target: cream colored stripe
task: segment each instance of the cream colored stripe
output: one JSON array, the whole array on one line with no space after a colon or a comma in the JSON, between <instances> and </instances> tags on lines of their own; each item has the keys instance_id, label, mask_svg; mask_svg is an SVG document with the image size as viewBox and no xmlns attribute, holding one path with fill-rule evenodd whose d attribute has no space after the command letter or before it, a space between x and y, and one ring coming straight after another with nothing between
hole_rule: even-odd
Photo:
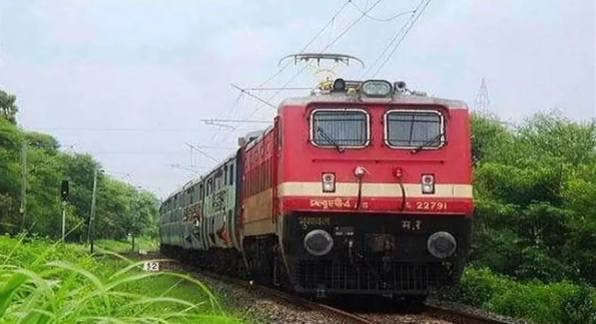
<instances>
[{"instance_id":1,"label":"cream colored stripe","mask_svg":"<svg viewBox=\"0 0 596 324\"><path fill-rule=\"evenodd\" d=\"M352 197L358 195L358 183L336 183L336 191L332 193L323 193L321 182L286 182L278 185L279 197L288 196L322 196L345 197ZM439 184L435 185L435 194L422 194L421 188L421 184L416 184L408 183L404 185L407 197L434 197L457 198L473 198L472 186L463 184ZM364 182L362 185L362 197L401 197L402 193L399 184L375 183L368 183Z\"/></svg>"}]
</instances>

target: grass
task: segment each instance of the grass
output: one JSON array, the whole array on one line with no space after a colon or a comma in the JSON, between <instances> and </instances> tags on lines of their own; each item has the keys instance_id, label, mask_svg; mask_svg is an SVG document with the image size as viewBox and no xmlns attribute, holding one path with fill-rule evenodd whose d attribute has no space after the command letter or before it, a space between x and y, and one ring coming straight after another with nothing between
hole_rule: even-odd
<instances>
[{"instance_id":1,"label":"grass","mask_svg":"<svg viewBox=\"0 0 596 324\"><path fill-rule=\"evenodd\" d=\"M141 270L142 262L136 263L113 254L109 254L96 258L88 255L79 247L42 240L25 241L23 237L15 238L0 236L0 323L44 324L105 323L212 323L216 324L239 323L239 320L226 314L218 300L201 282L182 274L163 272L145 272Z\"/></svg>"},{"instance_id":2,"label":"grass","mask_svg":"<svg viewBox=\"0 0 596 324\"><path fill-rule=\"evenodd\" d=\"M95 244L97 247L117 253L126 253L132 251L132 243L130 239L122 241L118 240L106 239L96 240ZM143 250L148 251L154 251L159 249L159 242L155 239L143 237L135 239L135 251Z\"/></svg>"}]
</instances>

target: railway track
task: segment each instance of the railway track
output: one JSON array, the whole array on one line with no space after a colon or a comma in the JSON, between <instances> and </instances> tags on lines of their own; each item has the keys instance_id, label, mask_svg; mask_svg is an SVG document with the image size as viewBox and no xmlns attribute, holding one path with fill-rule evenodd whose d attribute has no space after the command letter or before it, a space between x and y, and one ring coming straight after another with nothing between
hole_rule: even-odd
<instances>
[{"instance_id":1,"label":"railway track","mask_svg":"<svg viewBox=\"0 0 596 324\"><path fill-rule=\"evenodd\" d=\"M397 324L404 323L453 324L528 324L469 307L450 303L430 301L424 305L422 310L414 312L408 310L396 312L394 307L386 307L381 311L359 311L349 307L325 304L310 300L275 289L248 281L219 274L208 271L197 270L188 265L172 260L172 268L201 275L221 282L267 296L304 309L322 313L334 323L359 324ZM163 258L161 254L152 253L144 256L137 255L129 255L137 258L150 259Z\"/></svg>"},{"instance_id":2,"label":"railway track","mask_svg":"<svg viewBox=\"0 0 596 324\"><path fill-rule=\"evenodd\" d=\"M412 314L384 312L382 313L356 313L325 304L313 301L278 290L243 280L229 277L206 271L199 271L199 273L208 277L250 290L258 291L266 295L315 311L321 312L341 323L362 324L428 323L447 324L520 324L521 322L513 321L509 319L501 318L495 318L495 315L488 314L482 315L477 312L466 311L452 307L431 303L425 304L422 312Z\"/></svg>"}]
</instances>

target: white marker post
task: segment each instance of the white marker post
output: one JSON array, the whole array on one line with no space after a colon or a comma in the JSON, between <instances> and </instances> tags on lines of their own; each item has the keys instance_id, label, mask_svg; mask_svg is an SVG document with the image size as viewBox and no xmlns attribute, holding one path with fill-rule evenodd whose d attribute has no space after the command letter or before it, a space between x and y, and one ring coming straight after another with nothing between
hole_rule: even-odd
<instances>
[{"instance_id":1,"label":"white marker post","mask_svg":"<svg viewBox=\"0 0 596 324\"><path fill-rule=\"evenodd\" d=\"M159 271L159 262L155 261L149 261L144 263L144 267L143 267L145 271L155 272Z\"/></svg>"}]
</instances>

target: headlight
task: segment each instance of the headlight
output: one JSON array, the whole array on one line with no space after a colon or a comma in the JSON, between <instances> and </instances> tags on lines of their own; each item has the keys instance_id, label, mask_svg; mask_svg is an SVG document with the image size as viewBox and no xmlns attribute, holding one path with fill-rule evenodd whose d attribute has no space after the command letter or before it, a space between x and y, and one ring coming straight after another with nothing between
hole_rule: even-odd
<instances>
[{"instance_id":1,"label":"headlight","mask_svg":"<svg viewBox=\"0 0 596 324\"><path fill-rule=\"evenodd\" d=\"M329 233L325 231L320 229L316 229L308 233L304 238L303 244L306 250L311 254L315 256L322 256L330 252L334 245L333 239Z\"/></svg>"},{"instance_id":2,"label":"headlight","mask_svg":"<svg viewBox=\"0 0 596 324\"><path fill-rule=\"evenodd\" d=\"M390 82L383 80L367 80L361 84L361 92L369 97L388 97L392 95L394 86Z\"/></svg>"},{"instance_id":3,"label":"headlight","mask_svg":"<svg viewBox=\"0 0 596 324\"><path fill-rule=\"evenodd\" d=\"M322 176L322 191L325 192L335 192L335 174L333 173L323 173Z\"/></svg>"},{"instance_id":4,"label":"headlight","mask_svg":"<svg viewBox=\"0 0 596 324\"><path fill-rule=\"evenodd\" d=\"M422 193L425 194L434 194L435 192L435 179L433 174L424 174L421 179L421 183Z\"/></svg>"},{"instance_id":5,"label":"headlight","mask_svg":"<svg viewBox=\"0 0 596 324\"><path fill-rule=\"evenodd\" d=\"M452 256L455 252L457 247L457 243L455 239L451 234L447 232L441 231L433 234L428 238L427 243L427 248L430 253L434 256L441 259L446 258Z\"/></svg>"}]
</instances>

